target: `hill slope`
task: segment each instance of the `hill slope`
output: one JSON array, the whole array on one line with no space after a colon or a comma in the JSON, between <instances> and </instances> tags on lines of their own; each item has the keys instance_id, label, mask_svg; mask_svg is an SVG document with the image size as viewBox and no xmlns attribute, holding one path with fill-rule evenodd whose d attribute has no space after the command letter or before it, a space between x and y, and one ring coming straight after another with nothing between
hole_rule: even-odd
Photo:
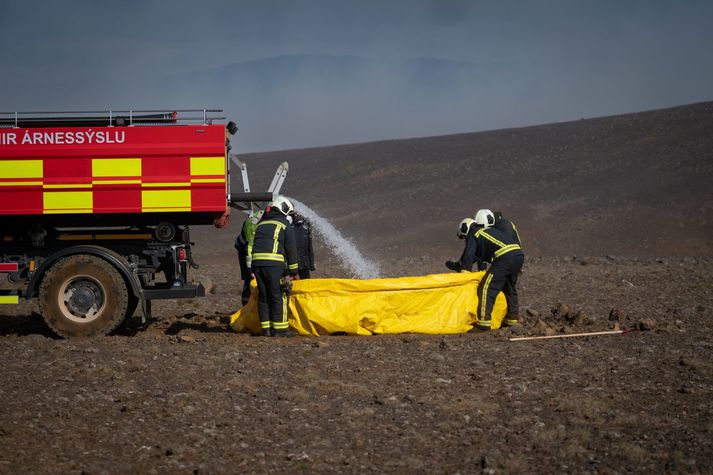
<instances>
[{"instance_id":1,"label":"hill slope","mask_svg":"<svg viewBox=\"0 0 713 475\"><path fill-rule=\"evenodd\" d=\"M422 256L453 257L461 252L461 244L454 236L458 222L482 206L501 211L517 223L529 255L625 255L644 256L713 255L713 101L655 111L505 130L245 155L241 158L248 163L254 189L267 184L278 162L289 161L291 170L282 192L301 200L332 221L344 234L351 237L366 254L377 259Z\"/></svg>"}]
</instances>

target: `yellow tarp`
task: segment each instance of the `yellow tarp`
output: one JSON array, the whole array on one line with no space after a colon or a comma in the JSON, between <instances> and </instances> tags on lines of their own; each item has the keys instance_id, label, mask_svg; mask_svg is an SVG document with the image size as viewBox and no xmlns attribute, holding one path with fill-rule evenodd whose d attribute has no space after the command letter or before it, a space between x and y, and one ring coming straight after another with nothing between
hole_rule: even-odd
<instances>
[{"instance_id":1,"label":"yellow tarp","mask_svg":"<svg viewBox=\"0 0 713 475\"><path fill-rule=\"evenodd\" d=\"M289 301L289 325L301 335L327 335L338 332L357 335L365 335L408 332L434 334L464 333L472 329L476 319L477 298L475 289L485 272L434 274L425 276L367 280L347 279L312 279L295 281ZM257 289L254 280L251 285L251 297L247 305L231 317L231 327L238 332L261 333L256 303ZM507 309L505 298L502 293L497 296L492 315L492 329L499 329Z\"/></svg>"}]
</instances>

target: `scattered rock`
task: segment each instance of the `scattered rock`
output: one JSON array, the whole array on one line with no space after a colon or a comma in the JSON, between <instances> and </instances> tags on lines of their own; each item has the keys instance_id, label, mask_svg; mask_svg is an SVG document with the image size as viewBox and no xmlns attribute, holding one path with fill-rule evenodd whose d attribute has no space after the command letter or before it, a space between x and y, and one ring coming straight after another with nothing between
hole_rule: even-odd
<instances>
[{"instance_id":1,"label":"scattered rock","mask_svg":"<svg viewBox=\"0 0 713 475\"><path fill-rule=\"evenodd\" d=\"M539 333L543 334L547 331L546 330L550 328L544 321L540 320L539 320L535 323L534 328L534 330Z\"/></svg>"},{"instance_id":2,"label":"scattered rock","mask_svg":"<svg viewBox=\"0 0 713 475\"><path fill-rule=\"evenodd\" d=\"M527 307L525 310L525 314L530 317L537 318L540 316L540 313L536 310L530 307Z\"/></svg>"},{"instance_id":3,"label":"scattered rock","mask_svg":"<svg viewBox=\"0 0 713 475\"><path fill-rule=\"evenodd\" d=\"M635 287L635 285L631 282L625 279L622 279L621 282L623 284L630 287Z\"/></svg>"},{"instance_id":4,"label":"scattered rock","mask_svg":"<svg viewBox=\"0 0 713 475\"><path fill-rule=\"evenodd\" d=\"M638 326L639 330L645 331L649 331L654 329L655 327L656 329L656 321L653 319L649 318L647 319L643 319L638 322Z\"/></svg>"},{"instance_id":5,"label":"scattered rock","mask_svg":"<svg viewBox=\"0 0 713 475\"><path fill-rule=\"evenodd\" d=\"M183 335L178 336L178 342L184 342L188 343L196 341L195 340L195 338L191 336Z\"/></svg>"},{"instance_id":6,"label":"scattered rock","mask_svg":"<svg viewBox=\"0 0 713 475\"><path fill-rule=\"evenodd\" d=\"M430 359L435 360L433 361L441 362L445 361L445 357L441 354L439 353L433 353L430 355Z\"/></svg>"},{"instance_id":7,"label":"scattered rock","mask_svg":"<svg viewBox=\"0 0 713 475\"><path fill-rule=\"evenodd\" d=\"M590 323L590 318L581 310L576 311L576 312L568 314L567 319L568 322L576 326L581 326L586 325Z\"/></svg>"},{"instance_id":8,"label":"scattered rock","mask_svg":"<svg viewBox=\"0 0 713 475\"><path fill-rule=\"evenodd\" d=\"M559 318L567 318L570 312L570 308L565 304L563 303L559 303L558 305L551 310L552 315Z\"/></svg>"},{"instance_id":9,"label":"scattered rock","mask_svg":"<svg viewBox=\"0 0 713 475\"><path fill-rule=\"evenodd\" d=\"M612 308L609 313L608 320L610 321L619 322L623 320L625 316L623 311L620 309L616 308Z\"/></svg>"}]
</instances>

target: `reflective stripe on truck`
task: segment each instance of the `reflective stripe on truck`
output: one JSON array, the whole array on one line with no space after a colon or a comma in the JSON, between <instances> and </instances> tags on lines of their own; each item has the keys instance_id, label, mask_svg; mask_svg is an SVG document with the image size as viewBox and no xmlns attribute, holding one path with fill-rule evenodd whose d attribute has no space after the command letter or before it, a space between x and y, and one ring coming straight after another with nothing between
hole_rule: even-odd
<instances>
[{"instance_id":1,"label":"reflective stripe on truck","mask_svg":"<svg viewBox=\"0 0 713 475\"><path fill-rule=\"evenodd\" d=\"M0 304L19 304L19 296L16 291L0 290Z\"/></svg>"}]
</instances>

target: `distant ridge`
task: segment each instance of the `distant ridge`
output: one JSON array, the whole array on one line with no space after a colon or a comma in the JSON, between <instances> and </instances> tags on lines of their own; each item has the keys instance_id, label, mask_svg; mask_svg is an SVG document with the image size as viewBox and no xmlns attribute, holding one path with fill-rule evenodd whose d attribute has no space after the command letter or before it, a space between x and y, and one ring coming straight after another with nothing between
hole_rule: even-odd
<instances>
[{"instance_id":1,"label":"distant ridge","mask_svg":"<svg viewBox=\"0 0 713 475\"><path fill-rule=\"evenodd\" d=\"M459 254L463 245L454 237L458 221L482 207L500 210L518 224L529 255L713 256L713 101L659 110L522 128L245 155L251 173L253 187L268 181L278 162L290 161L290 171L284 192L298 198L332 221L345 234L352 237L367 255L399 258Z\"/></svg>"}]
</instances>

